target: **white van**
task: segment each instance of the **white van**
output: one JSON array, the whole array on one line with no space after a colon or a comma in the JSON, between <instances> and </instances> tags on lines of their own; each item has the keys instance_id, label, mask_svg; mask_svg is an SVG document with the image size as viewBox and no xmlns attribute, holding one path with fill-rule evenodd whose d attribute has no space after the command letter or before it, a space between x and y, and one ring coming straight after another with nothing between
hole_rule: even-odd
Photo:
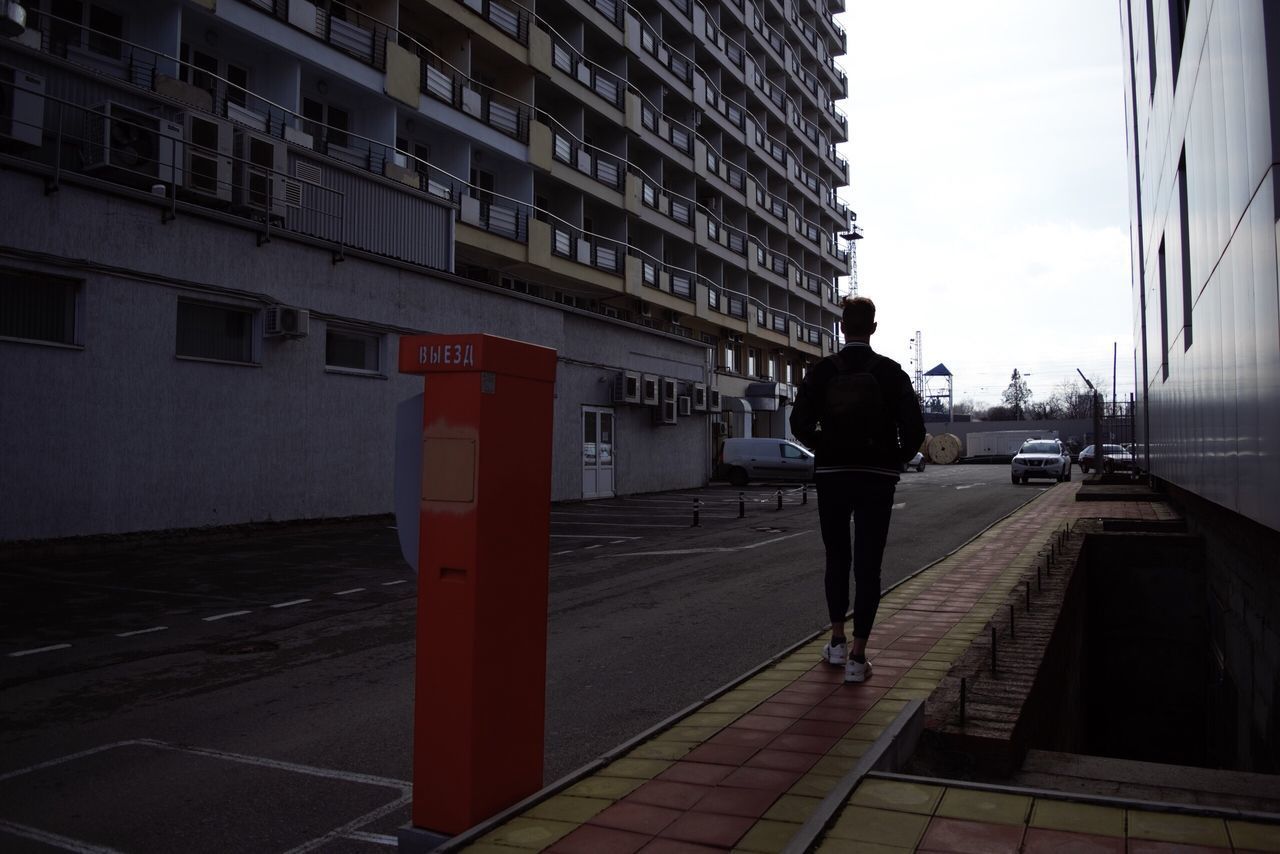
<instances>
[{"instance_id":1,"label":"white van","mask_svg":"<svg viewBox=\"0 0 1280 854\"><path fill-rule=\"evenodd\" d=\"M814 471L814 455L804 447L792 441L778 438L730 438L725 440L717 467L719 475L727 478L734 486L744 486L751 480L780 480L800 482L812 481Z\"/></svg>"}]
</instances>

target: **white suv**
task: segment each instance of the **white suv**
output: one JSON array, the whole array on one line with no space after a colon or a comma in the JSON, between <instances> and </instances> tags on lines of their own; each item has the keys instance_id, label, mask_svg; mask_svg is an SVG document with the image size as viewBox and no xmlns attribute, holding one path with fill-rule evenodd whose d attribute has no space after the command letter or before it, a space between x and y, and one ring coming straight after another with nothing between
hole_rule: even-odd
<instances>
[{"instance_id":1,"label":"white suv","mask_svg":"<svg viewBox=\"0 0 1280 854\"><path fill-rule=\"evenodd\" d=\"M1014 484L1025 483L1031 478L1053 478L1060 482L1071 480L1071 461L1069 452L1058 439L1032 439L1026 441L1011 462L1011 479Z\"/></svg>"}]
</instances>

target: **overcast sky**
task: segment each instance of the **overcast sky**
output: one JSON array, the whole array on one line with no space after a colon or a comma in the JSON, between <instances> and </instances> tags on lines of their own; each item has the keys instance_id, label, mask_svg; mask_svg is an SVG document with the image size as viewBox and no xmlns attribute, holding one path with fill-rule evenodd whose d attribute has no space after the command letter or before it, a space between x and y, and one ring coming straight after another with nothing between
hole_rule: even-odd
<instances>
[{"instance_id":1,"label":"overcast sky","mask_svg":"<svg viewBox=\"0 0 1280 854\"><path fill-rule=\"evenodd\" d=\"M910 339L922 332L924 370L944 362L955 376L955 399L997 404L1014 368L1026 375L1034 399L1044 399L1082 370L1111 387L1113 341L1119 343L1118 391L1126 397L1134 385L1121 38L1116 0L974 0L847 0L849 11L838 19L847 32L850 99L841 105L849 117L851 142L841 149L850 162L851 186L844 192L866 237L858 243L859 291L877 303L879 328L872 345L912 373ZM1099 301L1106 305L1102 320L1094 319Z\"/></svg>"}]
</instances>

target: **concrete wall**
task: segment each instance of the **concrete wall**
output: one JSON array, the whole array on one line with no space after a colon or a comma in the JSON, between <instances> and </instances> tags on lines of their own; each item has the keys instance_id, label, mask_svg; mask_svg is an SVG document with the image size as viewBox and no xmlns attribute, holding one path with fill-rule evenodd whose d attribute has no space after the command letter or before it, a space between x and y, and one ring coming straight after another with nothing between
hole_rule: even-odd
<instances>
[{"instance_id":1,"label":"concrete wall","mask_svg":"<svg viewBox=\"0 0 1280 854\"><path fill-rule=\"evenodd\" d=\"M39 178L0 170L0 210L7 225L0 249L0 266L82 280L82 348L0 341L0 541L391 512L394 405L421 390L421 379L395 374L397 332L487 332L554 347L559 353L552 499L581 498L581 405L608 405L613 372L624 368L707 382L705 346L458 280L353 257L335 265L330 252L277 237L259 248L252 231L187 214L162 225L158 207L69 185L46 197ZM304 339L261 339L258 365L246 366L175 358L176 308L179 296L256 308L276 302L311 309L311 334ZM618 407L617 488L628 493L703 484L710 456L707 415L684 419L674 426L653 426L649 409ZM333 322L386 334L384 377L353 376L325 370L325 327Z\"/></svg>"}]
</instances>

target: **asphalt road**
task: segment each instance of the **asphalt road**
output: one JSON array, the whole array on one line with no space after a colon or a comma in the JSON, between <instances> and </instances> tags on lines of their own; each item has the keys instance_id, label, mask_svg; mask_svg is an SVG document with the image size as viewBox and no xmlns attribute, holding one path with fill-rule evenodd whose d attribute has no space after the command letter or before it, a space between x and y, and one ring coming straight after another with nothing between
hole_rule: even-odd
<instances>
[{"instance_id":1,"label":"asphalt road","mask_svg":"<svg viewBox=\"0 0 1280 854\"><path fill-rule=\"evenodd\" d=\"M138 544L71 558L8 561L0 577L0 849L8 851L93 850L148 851L387 851L394 829L406 822L411 761L414 579L399 557L394 530L366 522L215 541ZM553 507L545 779L559 778L813 633L825 623L815 500L802 506L794 493L777 512L771 486L748 489L746 517L738 519L737 489L715 488ZM1048 486L1012 486L1004 466L963 466L907 473L899 486L883 578L886 587L930 563ZM512 637L510 659L495 666L519 666L523 639ZM700 528L690 528L694 497L702 498Z\"/></svg>"}]
</instances>

